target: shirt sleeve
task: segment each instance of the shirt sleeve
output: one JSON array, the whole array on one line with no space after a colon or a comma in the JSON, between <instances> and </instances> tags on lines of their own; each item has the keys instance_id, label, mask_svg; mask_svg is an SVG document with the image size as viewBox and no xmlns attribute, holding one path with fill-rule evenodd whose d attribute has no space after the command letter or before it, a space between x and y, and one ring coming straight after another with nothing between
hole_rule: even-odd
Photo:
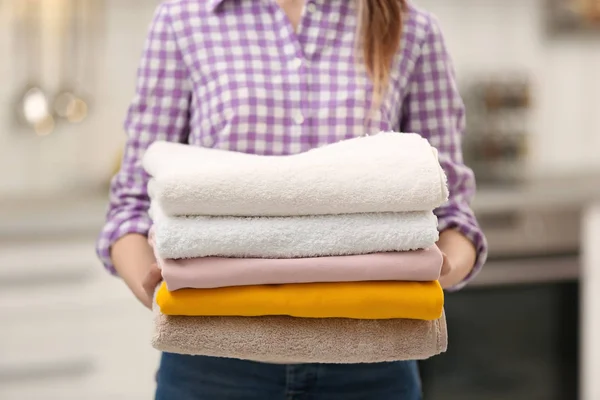
<instances>
[{"instance_id":1,"label":"shirt sleeve","mask_svg":"<svg viewBox=\"0 0 600 400\"><path fill-rule=\"evenodd\" d=\"M147 191L147 184L149 177L143 169L141 163L144 152L153 141L160 140L186 142L188 137L189 115L189 108L191 93L190 81L187 68L177 44L168 14L168 4L164 3L156 10L146 41L138 72L135 96L130 105L124 125L127 137L120 170L113 178L110 185L109 204L106 221L97 242L97 253L106 268L112 273L116 273L110 257L110 250L115 241L127 234L136 233L147 235L151 224L148 212L150 203Z\"/></svg>"},{"instance_id":2,"label":"shirt sleeve","mask_svg":"<svg viewBox=\"0 0 600 400\"><path fill-rule=\"evenodd\" d=\"M449 195L449 202L435 210L439 223L439 230L456 229L470 239L476 248L477 254L476 264L464 281L448 290L452 291L460 289L479 272L487 257L487 243L470 206L476 190L474 174L463 162L462 149L462 138L465 121L464 105L457 88L453 64L437 21L431 17L428 32L422 45L420 54L416 60L415 68L410 78L407 94L404 99L401 129L405 132L412 132L421 134L438 150L440 163L448 177Z\"/></svg>"}]
</instances>

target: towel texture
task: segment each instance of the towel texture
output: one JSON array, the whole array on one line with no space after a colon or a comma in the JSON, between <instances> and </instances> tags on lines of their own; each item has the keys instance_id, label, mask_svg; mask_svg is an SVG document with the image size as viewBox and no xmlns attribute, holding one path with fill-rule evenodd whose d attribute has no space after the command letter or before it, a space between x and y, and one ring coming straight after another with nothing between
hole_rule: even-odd
<instances>
[{"instance_id":1,"label":"towel texture","mask_svg":"<svg viewBox=\"0 0 600 400\"><path fill-rule=\"evenodd\" d=\"M151 208L151 214L154 221L154 244L158 255L162 258L188 258L214 256L232 257L285 258L331 256L414 250L430 247L438 240L437 217L430 211L422 212L354 214L290 217L176 217L166 216L154 202Z\"/></svg>"},{"instance_id":2,"label":"towel texture","mask_svg":"<svg viewBox=\"0 0 600 400\"><path fill-rule=\"evenodd\" d=\"M415 211L433 210L444 203L448 196L446 178L437 158L437 151L420 135L385 132L376 135L346 140L290 156L264 156L204 148L169 142L153 142L143 157L143 166L153 178L149 185L149 193L161 206L168 215L217 215L276 216Z\"/></svg>"},{"instance_id":3,"label":"towel texture","mask_svg":"<svg viewBox=\"0 0 600 400\"><path fill-rule=\"evenodd\" d=\"M401 319L375 320L357 320L332 318L324 319L298 318L283 316L251 317L197 317L165 316L155 306L155 331L151 342L157 350L166 352L231 358L274 363L370 363L426 359L446 351L447 345L447 330L445 316L433 321Z\"/></svg>"},{"instance_id":4,"label":"towel texture","mask_svg":"<svg viewBox=\"0 0 600 400\"><path fill-rule=\"evenodd\" d=\"M162 276L169 290L172 291L184 288L213 288L233 286L297 283L325 282L390 281L433 281L439 279L443 259L440 251L435 245L427 249L407 252L374 253L364 255L285 259L207 257L186 259L162 259L157 257L159 266L162 270Z\"/></svg>"},{"instance_id":5,"label":"towel texture","mask_svg":"<svg viewBox=\"0 0 600 400\"><path fill-rule=\"evenodd\" d=\"M163 314L170 315L197 316L247 316L282 315L311 318L329 318L334 317L364 319L408 318L412 319L431 320L440 318L443 308L444 296L441 286L437 281L425 282L406 282L380 281L376 282L309 283L274 285L240 286L209 289L183 289L170 292L163 281L157 293L157 302Z\"/></svg>"}]
</instances>

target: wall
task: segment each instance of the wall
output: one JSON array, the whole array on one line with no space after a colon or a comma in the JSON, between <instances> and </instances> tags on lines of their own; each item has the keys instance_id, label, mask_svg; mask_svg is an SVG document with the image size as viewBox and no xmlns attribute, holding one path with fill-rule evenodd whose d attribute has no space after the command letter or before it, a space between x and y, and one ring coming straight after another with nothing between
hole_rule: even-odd
<instances>
[{"instance_id":1,"label":"wall","mask_svg":"<svg viewBox=\"0 0 600 400\"><path fill-rule=\"evenodd\" d=\"M147 29L157 1L119 0L106 0L105 35L102 41L98 43L96 52L105 57L98 57L90 90L95 94L91 98L89 118L80 125L62 127L47 137L40 138L16 125L13 116L15 99L26 83L22 72L24 63L15 56L17 50L9 34L14 30L11 14L18 0L0 2L0 132L0 196L63 190L75 187L97 186L98 182L108 179L124 140L124 135L121 127L127 107L133 93L136 77L136 70ZM51 35L56 24L52 16L64 0L50 0L41 2L49 16L44 22L46 51L44 55L43 76L45 87L50 94L58 91L56 53L58 44L55 35Z\"/></svg>"},{"instance_id":2,"label":"wall","mask_svg":"<svg viewBox=\"0 0 600 400\"><path fill-rule=\"evenodd\" d=\"M600 143L600 82L596 73L600 70L600 35L593 40L563 39L552 41L545 37L542 25L543 0L462 0L458 1L416 0L419 4L437 14L440 19L455 61L460 81L488 72L524 69L530 73L534 81L536 103L532 123L532 155L531 170L535 173L554 173L600 167L600 158L597 154ZM41 139L10 124L15 94L24 83L20 72L22 68L13 58L11 48L10 0L0 3L0 74L3 83L0 89L0 195L73 187L107 179L124 138L121 125L135 82L135 72L144 38L156 1L120 0L107 0L107 34L103 44L106 57L98 63L90 119L80 126L67 128ZM50 89L56 86L56 69L52 63L52 35L48 35L45 71L45 81ZM51 7L62 0L44 1L44 7Z\"/></svg>"},{"instance_id":3,"label":"wall","mask_svg":"<svg viewBox=\"0 0 600 400\"><path fill-rule=\"evenodd\" d=\"M532 154L531 165L533 173L558 173L589 168L600 169L600 158L597 153L600 143L600 47L600 36L584 38L578 37L554 39L547 37L543 23L544 0L466 0L454 1L418 0L419 4L438 15L446 34L460 80L464 80L482 73L509 70L527 70L532 78L535 91L535 108L532 120Z\"/></svg>"}]
</instances>

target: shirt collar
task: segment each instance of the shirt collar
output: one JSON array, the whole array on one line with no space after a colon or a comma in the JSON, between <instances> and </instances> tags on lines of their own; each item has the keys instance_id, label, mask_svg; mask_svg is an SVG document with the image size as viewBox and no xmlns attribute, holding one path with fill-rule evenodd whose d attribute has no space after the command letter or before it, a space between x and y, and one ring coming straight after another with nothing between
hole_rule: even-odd
<instances>
[{"instance_id":1,"label":"shirt collar","mask_svg":"<svg viewBox=\"0 0 600 400\"><path fill-rule=\"evenodd\" d=\"M214 13L217 9L225 0L208 0L207 5L207 10L212 13L213 11Z\"/></svg>"}]
</instances>

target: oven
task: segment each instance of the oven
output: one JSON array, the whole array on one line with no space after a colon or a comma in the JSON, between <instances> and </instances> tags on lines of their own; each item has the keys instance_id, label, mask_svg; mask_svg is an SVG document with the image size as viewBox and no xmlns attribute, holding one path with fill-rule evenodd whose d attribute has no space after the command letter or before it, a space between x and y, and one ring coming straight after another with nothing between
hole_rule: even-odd
<instances>
[{"instance_id":1,"label":"oven","mask_svg":"<svg viewBox=\"0 0 600 400\"><path fill-rule=\"evenodd\" d=\"M459 292L446 294L446 306L449 340L449 347L446 353L420 363L425 400L576 400L578 396L579 285L578 281L581 214L580 208L563 206L544 209L538 207L478 213L478 217L488 239L490 250L488 261L480 275L466 288Z\"/></svg>"}]
</instances>

